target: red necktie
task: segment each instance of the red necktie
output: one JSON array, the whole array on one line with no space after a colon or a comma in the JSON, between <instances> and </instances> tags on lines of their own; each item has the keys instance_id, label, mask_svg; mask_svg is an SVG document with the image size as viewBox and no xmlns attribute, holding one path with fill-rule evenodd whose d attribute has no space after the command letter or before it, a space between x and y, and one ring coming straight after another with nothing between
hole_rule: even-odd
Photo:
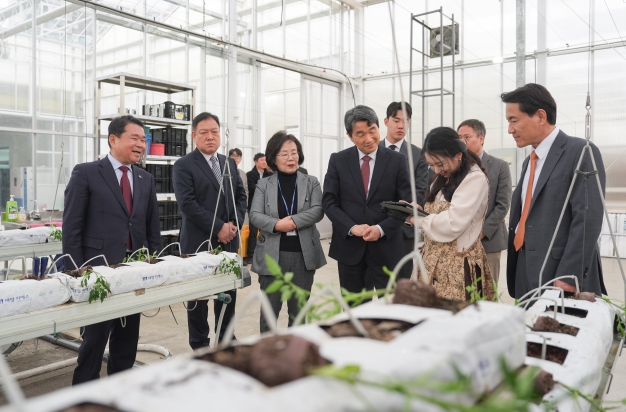
<instances>
[{"instance_id":1,"label":"red necktie","mask_svg":"<svg viewBox=\"0 0 626 412\"><path fill-rule=\"evenodd\" d=\"M362 158L363 162L363 163L361 167L361 174L364 188L365 196L367 199L370 174L370 167L369 162L371 159L371 157L367 155Z\"/></svg>"},{"instance_id":2,"label":"red necktie","mask_svg":"<svg viewBox=\"0 0 626 412\"><path fill-rule=\"evenodd\" d=\"M129 169L127 166L120 166L119 168L123 173L123 174L120 180L120 185L122 193L126 206L128 210L129 218L132 212L132 202L133 204L130 182L127 173ZM130 231L129 233L127 244L127 249L132 250Z\"/></svg>"},{"instance_id":3,"label":"red necktie","mask_svg":"<svg viewBox=\"0 0 626 412\"><path fill-rule=\"evenodd\" d=\"M533 194L532 191L533 187L537 156L535 151L532 151L530 158L530 174L527 186L526 194L525 198L522 212L520 220L518 226L514 241L515 250L518 251L523 246L524 242L525 230L525 226L529 211Z\"/></svg>"}]
</instances>

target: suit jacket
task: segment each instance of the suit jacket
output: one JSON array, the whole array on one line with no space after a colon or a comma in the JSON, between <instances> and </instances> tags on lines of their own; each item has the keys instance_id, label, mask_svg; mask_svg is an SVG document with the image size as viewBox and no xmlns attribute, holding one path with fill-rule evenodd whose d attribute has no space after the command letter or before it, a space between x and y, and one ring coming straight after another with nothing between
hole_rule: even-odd
<instances>
[{"instance_id":1,"label":"suit jacket","mask_svg":"<svg viewBox=\"0 0 626 412\"><path fill-rule=\"evenodd\" d=\"M297 213L291 216L296 225L305 265L307 270L316 270L326 264L324 252L320 243L320 235L315 224L323 219L324 214L322 206L322 192L318 179L297 171ZM266 253L278 261L281 236L281 232L274 232L274 226L279 221L278 206L278 188L277 181L278 175L274 174L268 178L260 180L257 185L249 216L251 224L260 229L260 234L258 238L252 265L252 270L260 275L271 275L267 269L265 258Z\"/></svg>"},{"instance_id":2,"label":"suit jacket","mask_svg":"<svg viewBox=\"0 0 626 412\"><path fill-rule=\"evenodd\" d=\"M223 170L225 161L229 162L234 193L234 205L230 182L224 178L224 193L219 190L220 185L206 159L199 150L196 149L175 162L173 172L173 184L177 202L182 213L182 224L180 232L180 240L182 252L187 254L194 253L199 246L211 236L210 241L213 248L218 246L217 234L226 222L236 223L237 217L240 227L243 223L246 210L246 197L242 181L236 167L234 159L217 154L221 170ZM237 235L232 241L222 246L225 251L237 252L239 239ZM208 244L202 246L201 250L208 250ZM216 205L217 211L214 225L213 222Z\"/></svg>"},{"instance_id":3,"label":"suit jacket","mask_svg":"<svg viewBox=\"0 0 626 412\"><path fill-rule=\"evenodd\" d=\"M250 211L252 202L254 196L257 183L260 179L260 175L256 167L253 167L252 170L246 173L247 177L248 191L249 195L248 198L248 211ZM272 175L274 173L267 170L264 170L263 174L263 178L267 177Z\"/></svg>"},{"instance_id":4,"label":"suit jacket","mask_svg":"<svg viewBox=\"0 0 626 412\"><path fill-rule=\"evenodd\" d=\"M509 166L507 162L483 152L482 165L486 172L489 182L489 198L487 210L483 226L482 233L486 236L481 240L486 253L498 252L507 249L507 232L506 225L504 221L509 209L511 202L512 183L511 179Z\"/></svg>"},{"instance_id":5,"label":"suit jacket","mask_svg":"<svg viewBox=\"0 0 626 412\"><path fill-rule=\"evenodd\" d=\"M414 165L415 190L417 200L413 199L419 204L423 206L425 197L428 189L429 175L429 166L421 154L421 148L411 144L412 154ZM414 229L402 224L402 230L404 238L410 239L414 238ZM407 157L407 171L408 169L408 149L409 145L407 140L401 145L399 152ZM380 147L385 147L385 143L383 139L378 146ZM409 199L401 199L405 200L409 201Z\"/></svg>"},{"instance_id":6,"label":"suit jacket","mask_svg":"<svg viewBox=\"0 0 626 412\"><path fill-rule=\"evenodd\" d=\"M159 219L155 185L152 175L136 166L132 166L133 180L133 199L132 212L129 216L115 172L107 156L97 161L79 164L75 166L65 192L65 207L63 215L63 253L70 254L78 266L93 257L104 254L109 264L120 263L125 258L127 249L126 243L130 232L133 251L146 246L150 253L159 252L161 247ZM94 259L90 265L104 265L103 259ZM66 268L73 268L73 264L67 258L65 262Z\"/></svg>"},{"instance_id":7,"label":"suit jacket","mask_svg":"<svg viewBox=\"0 0 626 412\"><path fill-rule=\"evenodd\" d=\"M383 147L378 149L369 191L366 199L361 176L358 149L354 146L331 155L324 183L323 204L324 211L332 223L333 230L329 256L346 265L355 265L360 262L367 248L370 252L375 254L378 261L385 262L390 270L404 255L404 243L400 228L402 222L388 217L381 210L381 201L396 201L410 198L410 184L406 156ZM366 242L360 237L348 235L350 230L356 224L380 225L385 235L375 242Z\"/></svg>"},{"instance_id":8,"label":"suit jacket","mask_svg":"<svg viewBox=\"0 0 626 412\"><path fill-rule=\"evenodd\" d=\"M587 143L584 139L569 136L560 131L550 149L543 166L534 191L526 223L525 238L526 274L516 274L518 255L513 244L516 228L521 217L522 207L521 194L524 176L529 163L529 156L524 162L520 180L513 194L510 214L507 271L508 290L511 296L520 297L529 290L515 290L515 276L526 276L530 289L538 286L540 271L560 215L582 151ZM576 275L582 290L598 293L605 292L602 276L602 269L597 242L601 229L603 217L603 205L594 175L586 179L578 174L557 235L542 277L542 284L559 276ZM602 159L599 150L591 143L591 147L593 152L604 194L606 177ZM584 173L593 170L590 154L586 151L580 168ZM573 279L564 279L566 283L574 284Z\"/></svg>"},{"instance_id":9,"label":"suit jacket","mask_svg":"<svg viewBox=\"0 0 626 412\"><path fill-rule=\"evenodd\" d=\"M247 174L243 170L239 169L238 170L239 175L244 187L245 195L246 193L246 198L248 198L248 191Z\"/></svg>"}]
</instances>

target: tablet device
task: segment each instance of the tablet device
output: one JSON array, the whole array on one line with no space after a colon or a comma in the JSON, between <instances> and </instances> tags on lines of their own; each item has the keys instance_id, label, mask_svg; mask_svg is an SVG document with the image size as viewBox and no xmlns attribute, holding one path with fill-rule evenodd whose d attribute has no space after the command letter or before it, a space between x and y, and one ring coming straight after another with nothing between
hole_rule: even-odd
<instances>
[{"instance_id":1,"label":"tablet device","mask_svg":"<svg viewBox=\"0 0 626 412\"><path fill-rule=\"evenodd\" d=\"M397 210L408 214L413 216L413 207L409 204L400 202L384 201L386 202L381 202L381 206L385 207L385 208ZM425 217L429 215L428 213L422 210L417 209L418 215L421 217Z\"/></svg>"}]
</instances>

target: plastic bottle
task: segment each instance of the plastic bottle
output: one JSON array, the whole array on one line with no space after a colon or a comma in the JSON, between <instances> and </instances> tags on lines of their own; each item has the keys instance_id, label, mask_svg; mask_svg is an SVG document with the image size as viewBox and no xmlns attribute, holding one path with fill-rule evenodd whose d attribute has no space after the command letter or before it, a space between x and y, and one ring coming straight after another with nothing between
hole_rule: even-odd
<instances>
[{"instance_id":1,"label":"plastic bottle","mask_svg":"<svg viewBox=\"0 0 626 412\"><path fill-rule=\"evenodd\" d=\"M17 221L20 222L25 222L26 220L26 213L24 209L24 207L20 207L18 214L18 217Z\"/></svg>"},{"instance_id":2,"label":"plastic bottle","mask_svg":"<svg viewBox=\"0 0 626 412\"><path fill-rule=\"evenodd\" d=\"M7 217L7 221L12 222L17 222L18 218L18 205L16 201L14 199L14 195L10 195L10 199L6 204Z\"/></svg>"}]
</instances>

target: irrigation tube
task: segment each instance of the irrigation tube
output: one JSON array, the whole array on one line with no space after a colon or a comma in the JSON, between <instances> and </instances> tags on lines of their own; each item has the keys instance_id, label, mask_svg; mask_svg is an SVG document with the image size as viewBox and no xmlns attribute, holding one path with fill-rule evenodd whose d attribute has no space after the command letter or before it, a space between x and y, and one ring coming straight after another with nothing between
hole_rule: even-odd
<instances>
[{"instance_id":1,"label":"irrigation tube","mask_svg":"<svg viewBox=\"0 0 626 412\"><path fill-rule=\"evenodd\" d=\"M21 372L11 375L12 380L21 380L67 367L76 365L77 361L77 357L53 363ZM164 360L171 358L172 354L170 350L162 346L151 344L138 344L137 351L150 352L156 353L164 356ZM55 337L51 335L45 335L39 339L73 350L78 351L80 344L60 338ZM109 349L106 349L103 356L103 360L108 359L109 353ZM7 383L3 381L3 385Z\"/></svg>"}]
</instances>

